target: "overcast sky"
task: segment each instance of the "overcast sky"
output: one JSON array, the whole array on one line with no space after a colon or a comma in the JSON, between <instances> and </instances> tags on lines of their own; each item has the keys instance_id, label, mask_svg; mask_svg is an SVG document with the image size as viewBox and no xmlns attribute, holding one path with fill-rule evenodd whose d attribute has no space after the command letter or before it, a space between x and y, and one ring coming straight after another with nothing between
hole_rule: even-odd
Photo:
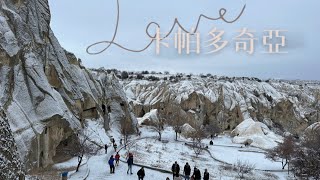
<instances>
[{"instance_id":1,"label":"overcast sky","mask_svg":"<svg viewBox=\"0 0 320 180\"><path fill-rule=\"evenodd\" d=\"M202 21L199 28L201 39L201 53L188 55L184 54L179 55L173 44L173 36L165 42L171 43L169 48L161 47L160 55L156 55L154 43L143 53L131 53L112 45L105 53L97 55L90 55L86 53L86 48L91 44L103 40L107 41L112 39L116 21L116 0L93 0L87 1L71 0L65 1L49 0L52 15L51 26L61 45L66 49L76 54L82 61L86 67L96 67L115 68L123 70L149 70L194 73L207 73L232 76L253 76L261 78L306 79L315 79L320 80L320 66L319 57L320 49L318 44L320 40L320 22L318 13L320 5L320 0L261 0L257 1L249 0L165 0L158 1L152 0L120 0L120 22L116 42L131 49L140 49L150 42L150 38L145 33L146 26L153 21L161 24L161 31L166 32L170 29L175 18L177 18L185 28L190 29L195 26L198 17L201 13L211 17L218 17L220 8L227 8L226 18L231 20L239 14L244 5L247 5L244 13L239 20L232 24L228 24L220 20L214 22L206 20ZM286 47L281 51L287 51L287 54L263 54L265 47L262 42L263 30L275 29L288 30L285 34L287 41ZM242 28L247 28L255 32L255 52L251 56L244 52L235 52L235 37L240 33L236 32ZM218 53L206 54L209 49L203 48L211 37L207 34L215 27L224 31L223 40L228 41L227 46ZM151 33L155 33L154 28L150 28Z\"/></svg>"}]
</instances>

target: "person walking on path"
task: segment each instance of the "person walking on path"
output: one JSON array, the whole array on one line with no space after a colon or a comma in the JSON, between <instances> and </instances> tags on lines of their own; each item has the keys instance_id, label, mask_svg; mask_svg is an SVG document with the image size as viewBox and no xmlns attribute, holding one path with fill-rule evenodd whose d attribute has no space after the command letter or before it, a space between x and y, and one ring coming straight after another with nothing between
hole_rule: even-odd
<instances>
[{"instance_id":1,"label":"person walking on path","mask_svg":"<svg viewBox=\"0 0 320 180\"><path fill-rule=\"evenodd\" d=\"M204 180L209 180L209 171L208 173L207 169L205 169L204 176Z\"/></svg>"},{"instance_id":2,"label":"person walking on path","mask_svg":"<svg viewBox=\"0 0 320 180\"><path fill-rule=\"evenodd\" d=\"M195 167L194 168L193 175L192 175L194 179L195 180L201 180L201 173L199 169Z\"/></svg>"},{"instance_id":3,"label":"person walking on path","mask_svg":"<svg viewBox=\"0 0 320 180\"><path fill-rule=\"evenodd\" d=\"M138 178L138 180L143 180L145 176L145 174L144 167L140 167L142 168L137 172Z\"/></svg>"},{"instance_id":4,"label":"person walking on path","mask_svg":"<svg viewBox=\"0 0 320 180\"><path fill-rule=\"evenodd\" d=\"M113 145L115 153L117 150L117 144L115 143Z\"/></svg>"},{"instance_id":5,"label":"person walking on path","mask_svg":"<svg viewBox=\"0 0 320 180\"><path fill-rule=\"evenodd\" d=\"M177 162L176 160L175 162L172 166L173 180L175 177L179 177L180 167L178 163Z\"/></svg>"},{"instance_id":6,"label":"person walking on path","mask_svg":"<svg viewBox=\"0 0 320 180\"><path fill-rule=\"evenodd\" d=\"M106 143L105 146L105 154L107 154L108 145Z\"/></svg>"},{"instance_id":7,"label":"person walking on path","mask_svg":"<svg viewBox=\"0 0 320 180\"><path fill-rule=\"evenodd\" d=\"M132 170L133 161L133 157L132 153L129 153L129 156L127 161L128 165L127 175L128 173L129 175L129 170L131 175L132 173L133 175Z\"/></svg>"},{"instance_id":8,"label":"person walking on path","mask_svg":"<svg viewBox=\"0 0 320 180\"><path fill-rule=\"evenodd\" d=\"M201 173L199 169L195 167L194 170L193 176L194 180L201 180Z\"/></svg>"},{"instance_id":9,"label":"person walking on path","mask_svg":"<svg viewBox=\"0 0 320 180\"><path fill-rule=\"evenodd\" d=\"M119 166L119 164L120 156L118 152L117 152L115 156L116 165Z\"/></svg>"},{"instance_id":10,"label":"person walking on path","mask_svg":"<svg viewBox=\"0 0 320 180\"><path fill-rule=\"evenodd\" d=\"M184 170L185 180L189 180L190 179L191 169L190 165L187 163L189 162L187 162L184 167Z\"/></svg>"},{"instance_id":11,"label":"person walking on path","mask_svg":"<svg viewBox=\"0 0 320 180\"><path fill-rule=\"evenodd\" d=\"M114 165L114 158L112 154L108 162L110 167L110 172L111 174L114 173L115 168Z\"/></svg>"}]
</instances>

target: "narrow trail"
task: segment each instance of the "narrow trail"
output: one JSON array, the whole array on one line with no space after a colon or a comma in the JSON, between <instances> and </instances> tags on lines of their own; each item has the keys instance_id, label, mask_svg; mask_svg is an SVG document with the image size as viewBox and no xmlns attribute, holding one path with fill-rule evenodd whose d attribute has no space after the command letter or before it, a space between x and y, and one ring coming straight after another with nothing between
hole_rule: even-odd
<instances>
[{"instance_id":1,"label":"narrow trail","mask_svg":"<svg viewBox=\"0 0 320 180\"><path fill-rule=\"evenodd\" d=\"M101 149L97 155L93 156L88 159L87 165L82 168L88 168L87 176L79 179L91 180L108 179L116 179L114 178L121 179L136 179L136 173L140 167L144 167L146 170L160 173L164 176L172 177L170 170L162 169L154 167L149 166L145 164L140 164L134 163L133 170L133 174L127 174L127 169L128 167L125 158L121 157L119 166L115 166L115 174L110 174L109 168L108 161L111 155L115 155L115 150L109 146L107 155L104 153L104 149ZM209 154L210 158L219 163L232 166L232 164L222 161L214 157L214 155L208 149L204 148L204 150ZM152 138L154 137L141 137L133 139L127 143L127 147L133 146L138 140ZM281 170L269 170L255 169L256 171L271 172L286 172ZM119 152L124 150L125 146L123 144L117 151ZM184 141L186 146L190 146L190 142ZM238 147L228 147L231 148L240 148Z\"/></svg>"},{"instance_id":2,"label":"narrow trail","mask_svg":"<svg viewBox=\"0 0 320 180\"><path fill-rule=\"evenodd\" d=\"M115 151L111 147L107 154L103 154L103 150L100 150L100 155L92 156L94 157L89 158L88 162L87 162L89 170L88 176L82 179L89 180L110 179L116 179L114 178L121 179L136 179L137 177L136 173L142 166L149 170L155 171L161 173L163 173L163 176L171 176L170 171L163 170L155 168L145 166L145 165L134 164L133 169L132 167L133 173L134 174L127 174L127 171L128 167L125 159L121 157L120 161L119 166L115 166L115 174L110 174L109 168L108 161L111 155L115 155ZM145 138L137 138L127 143L128 147L133 145L135 142ZM146 173L146 178L149 174L149 178L155 178L157 177L152 177L154 173ZM123 145L116 151L120 151L125 150Z\"/></svg>"}]
</instances>

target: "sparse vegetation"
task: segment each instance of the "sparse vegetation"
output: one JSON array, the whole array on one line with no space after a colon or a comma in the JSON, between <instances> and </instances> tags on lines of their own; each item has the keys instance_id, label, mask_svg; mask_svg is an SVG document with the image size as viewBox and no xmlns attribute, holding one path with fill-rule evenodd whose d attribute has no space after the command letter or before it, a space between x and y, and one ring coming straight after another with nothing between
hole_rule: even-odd
<instances>
[{"instance_id":1,"label":"sparse vegetation","mask_svg":"<svg viewBox=\"0 0 320 180\"><path fill-rule=\"evenodd\" d=\"M127 71L122 71L121 75L121 79L128 79L129 75Z\"/></svg>"},{"instance_id":2,"label":"sparse vegetation","mask_svg":"<svg viewBox=\"0 0 320 180\"><path fill-rule=\"evenodd\" d=\"M300 145L297 147L295 156L293 160L292 159L292 164L295 175L302 178L307 178L320 179L320 133L319 129L315 129L317 130L311 130L311 132L307 133Z\"/></svg>"},{"instance_id":3,"label":"sparse vegetation","mask_svg":"<svg viewBox=\"0 0 320 180\"><path fill-rule=\"evenodd\" d=\"M285 137L284 141L277 146L277 147L273 149L268 151L266 157L274 161L275 161L279 158L283 159L282 160L282 169L284 169L287 165L288 169L288 174L289 172L289 168L290 162L294 156L296 144L295 146L294 138L291 136L287 136L289 137Z\"/></svg>"},{"instance_id":4,"label":"sparse vegetation","mask_svg":"<svg viewBox=\"0 0 320 180\"><path fill-rule=\"evenodd\" d=\"M237 172L240 179L244 179L246 174L250 174L255 168L255 165L251 164L247 161L243 162L245 161L238 160L234 165L234 170Z\"/></svg>"},{"instance_id":5,"label":"sparse vegetation","mask_svg":"<svg viewBox=\"0 0 320 180\"><path fill-rule=\"evenodd\" d=\"M195 131L190 134L189 136L192 140L192 147L197 158L199 156L205 147L202 145L202 141L206 136L202 127L195 127Z\"/></svg>"}]
</instances>

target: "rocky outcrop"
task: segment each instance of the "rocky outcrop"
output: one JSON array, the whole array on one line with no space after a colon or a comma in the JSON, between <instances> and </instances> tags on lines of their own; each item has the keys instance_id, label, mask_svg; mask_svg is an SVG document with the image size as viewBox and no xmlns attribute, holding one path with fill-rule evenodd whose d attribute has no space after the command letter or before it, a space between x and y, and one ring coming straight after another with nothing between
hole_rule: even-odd
<instances>
[{"instance_id":1,"label":"rocky outcrop","mask_svg":"<svg viewBox=\"0 0 320 180\"><path fill-rule=\"evenodd\" d=\"M296 81L272 80L264 81L254 78L235 78L207 76L203 77L199 76L183 75L176 76L170 75L149 74L149 76L158 76L160 80L154 81L149 81L147 75L142 79L138 79L130 78L122 81L124 89L136 115L141 117L152 109L160 109L159 113L165 114L169 114L177 109L171 107L178 107L185 113L180 113L181 117L187 123L197 122L200 124L218 124L222 130L232 130L245 119L251 118L264 123L274 130L284 131L288 131L294 134L299 134L309 125L315 122L319 121L320 113L319 102L320 83L311 81Z\"/></svg>"},{"instance_id":2,"label":"rocky outcrop","mask_svg":"<svg viewBox=\"0 0 320 180\"><path fill-rule=\"evenodd\" d=\"M16 142L21 160L26 165L26 169L37 167L42 168L52 164L59 144L73 136L83 127L84 119L93 119L104 122L106 129L123 121L134 124L136 123L121 87L114 75L108 74L103 70L91 71L83 67L80 60L71 53L62 48L50 28L50 12L47 0L21 0L17 1L7 0L1 0L0 7L0 103L7 115L11 131Z\"/></svg>"},{"instance_id":3,"label":"rocky outcrop","mask_svg":"<svg viewBox=\"0 0 320 180\"><path fill-rule=\"evenodd\" d=\"M1 109L0 114L0 137L1 141L0 150L0 179L23 179L24 177L24 173L22 169L22 164L19 156L18 153L17 147L15 142L9 125L8 120L4 112Z\"/></svg>"}]
</instances>

